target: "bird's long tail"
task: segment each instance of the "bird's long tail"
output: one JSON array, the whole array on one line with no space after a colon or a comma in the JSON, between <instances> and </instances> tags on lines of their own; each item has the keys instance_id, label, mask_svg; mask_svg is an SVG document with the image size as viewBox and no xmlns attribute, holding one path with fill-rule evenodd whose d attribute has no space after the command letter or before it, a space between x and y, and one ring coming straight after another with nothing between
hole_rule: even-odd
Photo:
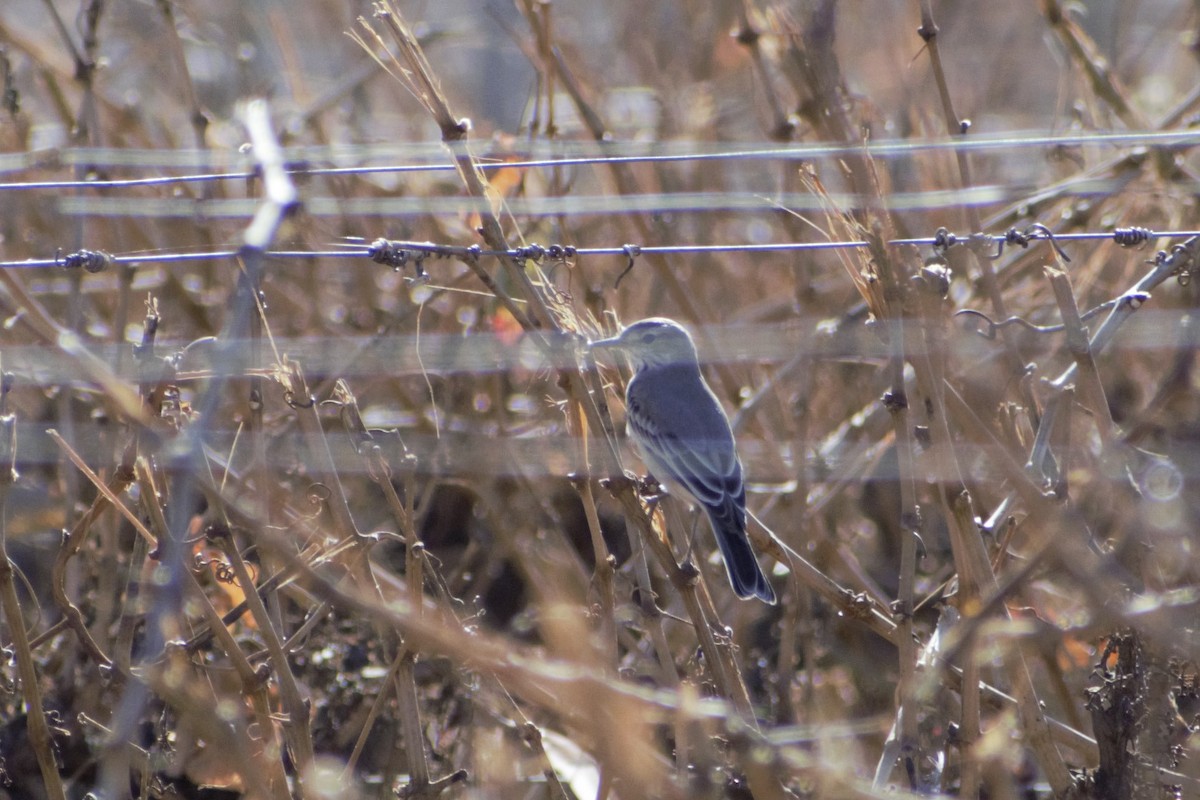
<instances>
[{"instance_id":1,"label":"bird's long tail","mask_svg":"<svg viewBox=\"0 0 1200 800\"><path fill-rule=\"evenodd\" d=\"M761 568L751 547L743 524L739 525L736 520L711 512L709 515L717 542L722 555L729 579L736 594L743 599L756 597L771 605L776 604L776 595Z\"/></svg>"}]
</instances>

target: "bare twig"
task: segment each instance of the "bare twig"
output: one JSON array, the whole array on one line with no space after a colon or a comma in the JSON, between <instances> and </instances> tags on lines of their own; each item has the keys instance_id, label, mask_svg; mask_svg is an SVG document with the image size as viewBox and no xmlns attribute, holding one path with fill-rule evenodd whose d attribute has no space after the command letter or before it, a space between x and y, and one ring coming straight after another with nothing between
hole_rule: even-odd
<instances>
[{"instance_id":1,"label":"bare twig","mask_svg":"<svg viewBox=\"0 0 1200 800\"><path fill-rule=\"evenodd\" d=\"M27 713L26 726L48 797L52 800L65 800L66 794L63 782L59 775L54 753L54 743L43 706L39 675L33 656L14 579L14 567L7 550L7 503L12 485L17 478L16 465L17 454L16 417L8 410L8 396L12 386L11 377L0 369L0 605L11 639Z\"/></svg>"}]
</instances>

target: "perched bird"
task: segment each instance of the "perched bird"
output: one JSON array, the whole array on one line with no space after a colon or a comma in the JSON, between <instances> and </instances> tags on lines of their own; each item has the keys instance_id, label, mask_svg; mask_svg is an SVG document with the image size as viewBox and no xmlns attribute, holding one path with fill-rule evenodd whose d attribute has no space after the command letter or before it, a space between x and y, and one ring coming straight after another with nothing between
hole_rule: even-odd
<instances>
[{"instance_id":1,"label":"perched bird","mask_svg":"<svg viewBox=\"0 0 1200 800\"><path fill-rule=\"evenodd\" d=\"M648 318L626 327L618 336L590 343L591 349L610 348L625 352L635 373L626 388L627 430L653 477L668 488L681 487L707 514L734 590L740 598L757 597L770 605L776 602L775 593L759 565L747 537L744 479L730 424L718 400L701 375L695 343L684 328L668 318Z\"/></svg>"}]
</instances>

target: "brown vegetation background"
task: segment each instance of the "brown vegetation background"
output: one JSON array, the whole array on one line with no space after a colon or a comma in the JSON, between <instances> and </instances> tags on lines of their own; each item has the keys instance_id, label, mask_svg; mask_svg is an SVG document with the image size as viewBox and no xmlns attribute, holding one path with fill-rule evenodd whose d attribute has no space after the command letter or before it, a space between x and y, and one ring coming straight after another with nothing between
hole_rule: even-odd
<instances>
[{"instance_id":1,"label":"brown vegetation background","mask_svg":"<svg viewBox=\"0 0 1200 800\"><path fill-rule=\"evenodd\" d=\"M367 2L5 0L0 12L0 794L13 798L108 797L798 797L967 796L1196 797L1198 452L1194 251L1200 18L1194 5L1159 2L604 2L403 2L387 12ZM621 439L623 368L594 362L580 343L652 314L691 325L713 387L732 415L748 477L754 540L782 601L775 608L733 597L706 525L680 503L649 503L639 463Z\"/></svg>"}]
</instances>

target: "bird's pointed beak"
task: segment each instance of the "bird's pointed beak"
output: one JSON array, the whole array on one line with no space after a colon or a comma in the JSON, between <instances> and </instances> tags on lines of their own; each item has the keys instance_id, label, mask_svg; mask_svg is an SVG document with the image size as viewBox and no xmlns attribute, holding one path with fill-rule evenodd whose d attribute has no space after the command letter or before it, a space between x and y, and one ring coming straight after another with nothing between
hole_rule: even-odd
<instances>
[{"instance_id":1,"label":"bird's pointed beak","mask_svg":"<svg viewBox=\"0 0 1200 800\"><path fill-rule=\"evenodd\" d=\"M620 335L590 342L588 345L589 350L619 347L623 345Z\"/></svg>"}]
</instances>

